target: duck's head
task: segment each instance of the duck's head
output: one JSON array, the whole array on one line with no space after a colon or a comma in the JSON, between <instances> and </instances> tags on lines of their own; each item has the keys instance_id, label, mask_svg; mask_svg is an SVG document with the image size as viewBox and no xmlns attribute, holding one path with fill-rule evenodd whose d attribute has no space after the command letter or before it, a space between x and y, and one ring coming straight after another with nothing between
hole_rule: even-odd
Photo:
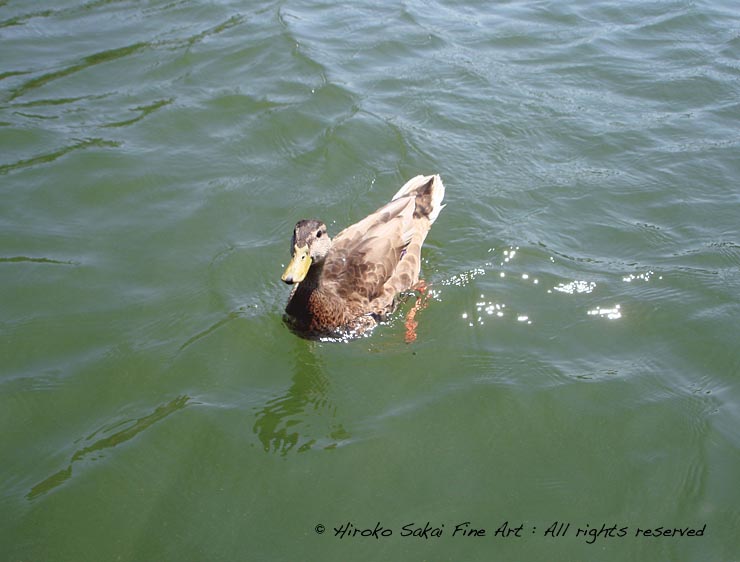
<instances>
[{"instance_id":1,"label":"duck's head","mask_svg":"<svg viewBox=\"0 0 740 562\"><path fill-rule=\"evenodd\" d=\"M291 260L281 278L287 284L299 283L304 280L312 264L322 264L331 246L331 240L327 233L326 225L319 220L301 220L295 225L291 243Z\"/></svg>"}]
</instances>

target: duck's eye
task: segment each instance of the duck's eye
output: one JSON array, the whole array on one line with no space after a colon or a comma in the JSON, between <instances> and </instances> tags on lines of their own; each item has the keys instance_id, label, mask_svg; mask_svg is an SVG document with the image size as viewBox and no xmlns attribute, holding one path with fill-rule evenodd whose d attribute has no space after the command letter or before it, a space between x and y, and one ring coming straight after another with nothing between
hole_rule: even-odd
<instances>
[{"instance_id":1,"label":"duck's eye","mask_svg":"<svg viewBox=\"0 0 740 562\"><path fill-rule=\"evenodd\" d=\"M320 229L318 232L317 230L316 237L319 238L322 236L322 232Z\"/></svg>"}]
</instances>

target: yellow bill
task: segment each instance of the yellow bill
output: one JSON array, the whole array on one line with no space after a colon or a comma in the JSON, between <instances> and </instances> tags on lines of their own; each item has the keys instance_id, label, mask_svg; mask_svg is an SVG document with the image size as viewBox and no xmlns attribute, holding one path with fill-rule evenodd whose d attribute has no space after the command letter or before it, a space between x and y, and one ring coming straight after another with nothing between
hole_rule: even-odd
<instances>
[{"instance_id":1,"label":"yellow bill","mask_svg":"<svg viewBox=\"0 0 740 562\"><path fill-rule=\"evenodd\" d=\"M283 282L289 284L300 283L306 277L312 262L312 260L309 254L309 249L307 245L301 247L295 246L292 258L281 278Z\"/></svg>"}]
</instances>

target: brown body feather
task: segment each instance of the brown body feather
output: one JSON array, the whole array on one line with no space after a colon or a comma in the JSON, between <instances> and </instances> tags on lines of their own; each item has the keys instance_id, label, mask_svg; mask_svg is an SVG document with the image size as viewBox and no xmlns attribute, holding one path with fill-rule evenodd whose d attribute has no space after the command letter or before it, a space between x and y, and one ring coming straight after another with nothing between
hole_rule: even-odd
<instances>
[{"instance_id":1,"label":"brown body feather","mask_svg":"<svg viewBox=\"0 0 740 562\"><path fill-rule=\"evenodd\" d=\"M294 331L306 337L337 336L363 332L372 327L394 309L397 294L412 288L419 280L421 257L421 248L429 229L443 207L444 186L438 175L430 176L418 176L406 183L391 201L364 219L342 231L331 242L325 234L325 226L318 221L300 221L296 226L293 239L293 261L283 277L284 282L299 282L292 292L285 311L285 319ZM308 270L302 279L295 279L290 270L301 251L310 257Z\"/></svg>"}]
</instances>

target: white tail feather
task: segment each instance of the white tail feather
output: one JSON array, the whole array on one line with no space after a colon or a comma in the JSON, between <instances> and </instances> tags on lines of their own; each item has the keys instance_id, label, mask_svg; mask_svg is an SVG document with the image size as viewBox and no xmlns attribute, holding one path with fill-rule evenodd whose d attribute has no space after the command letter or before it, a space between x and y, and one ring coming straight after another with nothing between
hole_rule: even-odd
<instances>
[{"instance_id":1,"label":"white tail feather","mask_svg":"<svg viewBox=\"0 0 740 562\"><path fill-rule=\"evenodd\" d=\"M430 226L436 220L441 210L446 206L442 204L445 193L445 188L440 176L436 174L432 176L427 176L419 175L406 182L394 196L391 200L395 200L406 195L410 194L427 183L431 179L433 179L432 190L432 209L429 215Z\"/></svg>"}]
</instances>

